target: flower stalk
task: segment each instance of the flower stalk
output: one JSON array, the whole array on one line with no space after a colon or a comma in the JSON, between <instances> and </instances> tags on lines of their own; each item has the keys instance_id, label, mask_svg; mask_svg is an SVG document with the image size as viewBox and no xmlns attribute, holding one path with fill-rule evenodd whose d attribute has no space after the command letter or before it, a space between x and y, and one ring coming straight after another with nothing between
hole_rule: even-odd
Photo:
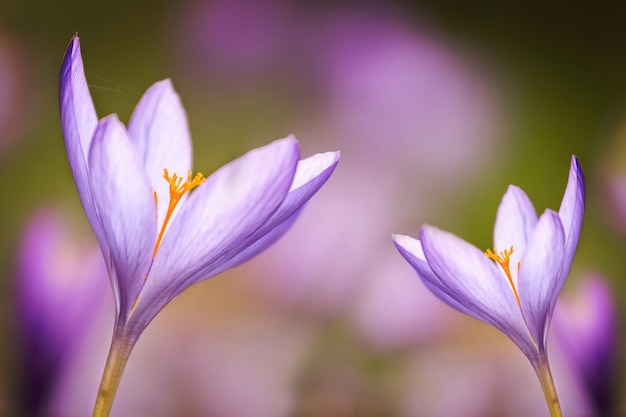
<instances>
[{"instance_id":1,"label":"flower stalk","mask_svg":"<svg viewBox=\"0 0 626 417\"><path fill-rule=\"evenodd\" d=\"M92 417L109 417L115 397L127 362L137 338L130 338L125 335L117 328L114 334L102 377L95 403Z\"/></svg>"},{"instance_id":2,"label":"flower stalk","mask_svg":"<svg viewBox=\"0 0 626 417\"><path fill-rule=\"evenodd\" d=\"M542 360L537 364L532 364L539 379L550 414L551 417L563 417L556 389L549 365L548 360Z\"/></svg>"}]
</instances>

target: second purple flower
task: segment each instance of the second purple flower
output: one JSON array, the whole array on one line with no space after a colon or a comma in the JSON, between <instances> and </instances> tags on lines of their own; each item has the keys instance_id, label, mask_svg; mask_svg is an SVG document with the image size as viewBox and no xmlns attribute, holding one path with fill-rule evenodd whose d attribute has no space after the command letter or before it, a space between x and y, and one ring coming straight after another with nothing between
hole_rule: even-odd
<instances>
[{"instance_id":1,"label":"second purple flower","mask_svg":"<svg viewBox=\"0 0 626 417\"><path fill-rule=\"evenodd\" d=\"M559 211L546 209L540 217L523 189L511 185L503 197L498 210L494 232L494 249L484 252L454 235L429 225L422 226L419 240L403 235L393 236L396 247L405 259L415 268L426 287L444 302L459 311L496 327L510 338L527 356L538 375L552 416L560 416L560 408L548 364L546 345L549 325L559 293L569 272L580 235L583 220L585 193L583 174L577 158L572 156L568 182Z\"/></svg>"}]
</instances>

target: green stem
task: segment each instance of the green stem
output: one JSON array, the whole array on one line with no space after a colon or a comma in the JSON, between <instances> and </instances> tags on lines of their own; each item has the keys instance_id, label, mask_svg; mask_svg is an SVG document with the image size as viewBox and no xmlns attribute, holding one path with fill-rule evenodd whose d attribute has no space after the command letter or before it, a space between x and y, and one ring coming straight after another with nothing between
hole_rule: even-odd
<instances>
[{"instance_id":1,"label":"green stem","mask_svg":"<svg viewBox=\"0 0 626 417\"><path fill-rule=\"evenodd\" d=\"M124 332L117 329L114 332L111 345L102 377L92 416L93 417L108 417L110 413L124 369L136 340L125 337Z\"/></svg>"},{"instance_id":2,"label":"green stem","mask_svg":"<svg viewBox=\"0 0 626 417\"><path fill-rule=\"evenodd\" d=\"M547 359L544 359L533 365L540 382L551 417L561 417L563 416L560 405L554 382Z\"/></svg>"}]
</instances>

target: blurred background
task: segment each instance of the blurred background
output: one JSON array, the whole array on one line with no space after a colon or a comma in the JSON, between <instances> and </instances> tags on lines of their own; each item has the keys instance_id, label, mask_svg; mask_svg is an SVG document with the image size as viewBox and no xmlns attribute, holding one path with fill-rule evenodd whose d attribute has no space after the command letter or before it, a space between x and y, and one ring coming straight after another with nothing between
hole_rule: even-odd
<instances>
[{"instance_id":1,"label":"blurred background","mask_svg":"<svg viewBox=\"0 0 626 417\"><path fill-rule=\"evenodd\" d=\"M391 233L415 235L426 222L450 231L485 249L490 247L497 206L509 183L524 188L540 214L546 208L558 209L565 188L571 155L577 154L587 179L587 208L580 245L561 299L584 305L577 319L596 330L592 317L603 321L612 336L605 339L581 331L578 341L605 343L610 391L612 414L618 416L625 368L619 354L623 347L626 256L626 11L578 2L550 5L532 2L378 1L210 0L107 2L4 0L0 5L0 253L1 348L0 413L11 415L85 416L90 413L108 348L114 316L112 295L91 231L81 208L65 154L58 113L58 76L65 47L76 31L80 36L86 75L99 117L115 112L126 122L144 91L155 81L170 77L187 111L194 145L194 168L206 175L250 149L293 133L300 139L304 156L340 149L342 158L333 176L308 205L298 222L281 241L253 261L195 286L174 300L145 331L129 361L112 416L543 416L548 414L539 386L525 356L497 330L455 312L430 295L392 245ZM550 337L553 370L566 416L592 416L599 409L567 353L567 338ZM605 289L603 300L585 304L588 279Z\"/></svg>"}]
</instances>

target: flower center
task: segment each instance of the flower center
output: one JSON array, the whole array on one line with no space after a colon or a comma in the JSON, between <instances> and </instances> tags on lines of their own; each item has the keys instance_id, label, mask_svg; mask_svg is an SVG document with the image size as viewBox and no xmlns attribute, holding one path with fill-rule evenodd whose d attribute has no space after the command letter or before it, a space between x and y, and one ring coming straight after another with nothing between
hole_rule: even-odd
<instances>
[{"instance_id":1,"label":"flower center","mask_svg":"<svg viewBox=\"0 0 626 417\"><path fill-rule=\"evenodd\" d=\"M170 176L168 170L164 168L164 178L169 184L169 203L167 211L156 241L153 253L153 258L155 257L161 243L165 230L173 212L179 202L184 195L192 189L202 184L205 180L204 176L200 173L197 173L194 178L191 171L189 171L186 181L183 182L183 177L179 177L176 173ZM158 199L156 191L154 192L155 204L158 204Z\"/></svg>"},{"instance_id":2,"label":"flower center","mask_svg":"<svg viewBox=\"0 0 626 417\"><path fill-rule=\"evenodd\" d=\"M494 247L494 250L488 249L485 251L485 255L499 264L507 277L507 278L515 296L517 302L521 309L521 304L515 283L514 282L511 274L510 265L510 257L513 253L514 249L512 245L509 250L505 249L499 252ZM517 267L519 273L520 262L518 262Z\"/></svg>"}]
</instances>

